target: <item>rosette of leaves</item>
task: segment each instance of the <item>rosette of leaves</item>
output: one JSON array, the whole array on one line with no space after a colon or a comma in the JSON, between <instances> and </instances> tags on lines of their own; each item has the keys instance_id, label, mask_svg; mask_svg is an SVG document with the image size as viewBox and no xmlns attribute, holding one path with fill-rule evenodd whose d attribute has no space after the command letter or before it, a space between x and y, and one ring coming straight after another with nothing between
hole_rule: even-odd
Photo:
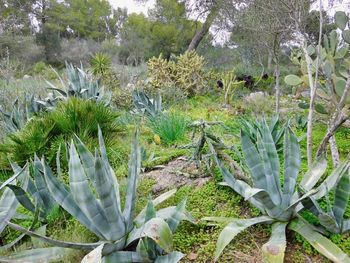
<instances>
[{"instance_id":1,"label":"rosette of leaves","mask_svg":"<svg viewBox=\"0 0 350 263\"><path fill-rule=\"evenodd\" d=\"M60 89L50 82L46 82L50 85L50 90L56 91L60 94L59 98L65 100L71 97L75 97L92 100L106 104L104 105L109 105L111 98L111 93L105 91L99 80L95 80L90 76L81 68L76 67L72 64L66 63L67 83L60 78L61 83L64 89Z\"/></svg>"},{"instance_id":2,"label":"rosette of leaves","mask_svg":"<svg viewBox=\"0 0 350 263\"><path fill-rule=\"evenodd\" d=\"M283 262L286 245L286 228L293 230L302 236L318 251L326 257L335 262L350 262L350 258L338 247L325 237L316 231L314 227L297 215L302 208L302 201L311 197L315 200L322 198L334 187L339 178L343 175L342 170L336 169L323 181L320 180L324 170L318 167L324 163L317 162L303 177L302 181L298 185L297 180L300 167L300 152L297 136L287 127L284 136L284 171L281 175L280 162L276 147L267 124L263 121L261 133L257 133L257 140L256 145L246 132L242 130L241 137L243 155L251 176L252 183L250 184L236 178L222 163L211 146L217 164L225 180L224 184L230 187L262 212L262 216L248 219L226 218L208 217L203 220L225 223L225 227L220 234L217 243L215 254L216 261L224 249L238 233L253 225L262 223L267 224L272 224L272 231L270 239L262 248L264 262ZM308 191L301 193L298 189L299 187ZM348 161L342 166L349 167ZM284 181L282 186L281 177Z\"/></svg>"},{"instance_id":3,"label":"rosette of leaves","mask_svg":"<svg viewBox=\"0 0 350 263\"><path fill-rule=\"evenodd\" d=\"M5 112L0 106L0 112L2 115L2 121L4 122L6 130L10 133L15 132L22 129L33 116L43 110L44 110L44 106L39 102L35 99L34 95L29 96L25 94L23 102L16 98L12 105L11 112Z\"/></svg>"},{"instance_id":4,"label":"rosette of leaves","mask_svg":"<svg viewBox=\"0 0 350 263\"><path fill-rule=\"evenodd\" d=\"M240 122L240 125L243 132L248 135L251 140L254 144L255 145L257 145L257 139L259 135L261 136L263 132L264 125L268 122L264 118L260 120L256 119L257 120L252 120L241 118L239 122ZM283 143L284 127L281 127L281 123L278 114L271 119L271 120L268 126L270 132L274 143L278 152L282 151L283 147Z\"/></svg>"},{"instance_id":5,"label":"rosette of leaves","mask_svg":"<svg viewBox=\"0 0 350 263\"><path fill-rule=\"evenodd\" d=\"M175 190L170 191L149 202L147 206L139 215L135 217L136 194L137 184L139 178L141 157L136 134L132 144L132 150L129 163L129 173L125 200L123 209L119 189L119 184L113 171L108 161L101 131L99 129L99 150L92 154L78 138L70 144L69 157L69 189L54 175L44 159L42 159L45 180L50 193L57 203L100 239L98 243L74 243L55 240L34 233L12 223L7 223L10 227L41 239L58 247L81 249L91 251L81 262L177 262L184 256L179 252L172 252L173 242L172 235L181 220L193 220L185 210L185 200L177 206L164 208L157 211L154 207L174 194Z\"/></svg>"},{"instance_id":6,"label":"rosette of leaves","mask_svg":"<svg viewBox=\"0 0 350 263\"><path fill-rule=\"evenodd\" d=\"M163 113L162 104L162 99L160 93L157 94L159 95L155 98L151 98L142 90L134 90L132 96L133 94L133 103L135 108L133 112L136 113L143 115L144 113L147 117L151 117L154 118L159 115Z\"/></svg>"}]
</instances>

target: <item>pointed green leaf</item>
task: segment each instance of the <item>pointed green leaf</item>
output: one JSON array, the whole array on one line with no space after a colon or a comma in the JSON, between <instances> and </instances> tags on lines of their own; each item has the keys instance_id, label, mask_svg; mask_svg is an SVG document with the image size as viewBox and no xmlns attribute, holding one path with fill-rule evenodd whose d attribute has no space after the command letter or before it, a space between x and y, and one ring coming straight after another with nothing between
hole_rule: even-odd
<instances>
[{"instance_id":1,"label":"pointed green leaf","mask_svg":"<svg viewBox=\"0 0 350 263\"><path fill-rule=\"evenodd\" d=\"M138 139L138 131L136 131L132 144L132 149L130 158L129 163L129 172L128 179L127 192L124 211L123 212L124 218L127 223L127 232L132 228L132 220L134 216L135 205L136 193L137 184L140 172L141 166L141 155L139 146L137 141Z\"/></svg>"},{"instance_id":2,"label":"pointed green leaf","mask_svg":"<svg viewBox=\"0 0 350 263\"><path fill-rule=\"evenodd\" d=\"M317 192L313 197L317 200L323 197L327 194L333 189L340 178L348 171L349 167L349 161L345 161L345 162L341 164L335 169L332 172L316 189Z\"/></svg>"},{"instance_id":3,"label":"pointed green leaf","mask_svg":"<svg viewBox=\"0 0 350 263\"><path fill-rule=\"evenodd\" d=\"M275 204L281 204L281 198L282 192L281 194L280 177L280 165L275 143L273 139L270 131L265 120L262 123L261 131L262 135L261 136L258 132L257 141L258 148L261 158L263 161L264 168L267 185L267 191L270 195L271 199L273 200Z\"/></svg>"},{"instance_id":4,"label":"pointed green leaf","mask_svg":"<svg viewBox=\"0 0 350 263\"><path fill-rule=\"evenodd\" d=\"M102 208L106 216L108 224L110 240L118 240L122 238L122 237L126 235L126 228L124 220L122 215L120 211L118 211L118 199L116 195L115 189L113 185L110 180L102 160L99 156L96 156L95 159L96 186L96 190L100 199L101 208Z\"/></svg>"},{"instance_id":5,"label":"pointed green leaf","mask_svg":"<svg viewBox=\"0 0 350 263\"><path fill-rule=\"evenodd\" d=\"M176 263L180 261L185 255L179 252L170 252L169 254L162 256L158 256L155 261L154 263Z\"/></svg>"},{"instance_id":6,"label":"pointed green leaf","mask_svg":"<svg viewBox=\"0 0 350 263\"><path fill-rule=\"evenodd\" d=\"M66 188L63 184L59 182L57 178L52 174L51 170L43 159L42 162L44 169L44 174L47 185L50 192L57 203L61 206L69 213L74 216L77 220L101 238L103 238L103 234L99 231L92 221L87 217L77 204L72 195Z\"/></svg>"},{"instance_id":7,"label":"pointed green leaf","mask_svg":"<svg viewBox=\"0 0 350 263\"><path fill-rule=\"evenodd\" d=\"M270 238L268 242L263 245L262 250L263 258L264 262L284 263L284 256L286 245L286 235L285 231L287 224L287 222L275 222L277 223L272 224L272 233Z\"/></svg>"},{"instance_id":8,"label":"pointed green leaf","mask_svg":"<svg viewBox=\"0 0 350 263\"><path fill-rule=\"evenodd\" d=\"M348 169L341 178L338 183L335 190L334 201L333 212L338 224L342 226L343 217L349 201L350 195L350 173L349 169Z\"/></svg>"},{"instance_id":9,"label":"pointed green leaf","mask_svg":"<svg viewBox=\"0 0 350 263\"><path fill-rule=\"evenodd\" d=\"M101 245L101 242L93 243L83 243L67 242L53 239L34 232L26 229L19 225L15 224L11 222L7 222L9 227L20 232L24 233L29 236L32 237L39 239L45 243L64 248L80 249L85 250L92 250Z\"/></svg>"},{"instance_id":10,"label":"pointed green leaf","mask_svg":"<svg viewBox=\"0 0 350 263\"><path fill-rule=\"evenodd\" d=\"M215 262L219 257L226 246L232 241L234 237L242 231L251 226L260 223L270 223L274 220L273 219L267 216L263 216L259 217L250 219L236 219L236 220L229 223L222 231L219 236L216 246L215 257Z\"/></svg>"},{"instance_id":11,"label":"pointed green leaf","mask_svg":"<svg viewBox=\"0 0 350 263\"><path fill-rule=\"evenodd\" d=\"M337 246L328 239L314 230L312 226L302 219L298 219L293 221L289 225L289 229L290 229L300 234L304 238L319 252L326 257L334 262L343 263L350 263L350 258Z\"/></svg>"},{"instance_id":12,"label":"pointed green leaf","mask_svg":"<svg viewBox=\"0 0 350 263\"><path fill-rule=\"evenodd\" d=\"M15 194L16 198L21 205L28 210L33 213L35 212L35 207L32 202L29 198L27 194L22 188L15 185L7 185L13 192Z\"/></svg>"},{"instance_id":13,"label":"pointed green leaf","mask_svg":"<svg viewBox=\"0 0 350 263\"><path fill-rule=\"evenodd\" d=\"M152 201L153 205L156 206L165 201L171 197L175 194L177 190L175 189L173 189L169 191L162 194L153 200ZM137 216L134 220L134 222L136 225L138 227L145 222L145 218L146 208L144 208Z\"/></svg>"},{"instance_id":14,"label":"pointed green leaf","mask_svg":"<svg viewBox=\"0 0 350 263\"><path fill-rule=\"evenodd\" d=\"M130 233L127 240L127 246L136 240L137 240L143 237L148 237L155 241L165 252L170 252L172 248L173 244L172 232L168 225L163 219L157 218L152 218L152 219L146 222L142 227L138 228L134 228Z\"/></svg>"},{"instance_id":15,"label":"pointed green leaf","mask_svg":"<svg viewBox=\"0 0 350 263\"><path fill-rule=\"evenodd\" d=\"M74 143L72 141L70 149L69 170L69 177L71 193L76 203L79 207L94 225L98 228L99 232L103 234L104 238L111 241L111 234L106 215L100 204L92 192L90 188L89 182L75 147Z\"/></svg>"},{"instance_id":16,"label":"pointed green leaf","mask_svg":"<svg viewBox=\"0 0 350 263\"><path fill-rule=\"evenodd\" d=\"M73 252L74 250L67 248L53 247L50 247L46 248L41 248L28 250L21 252L13 254L9 257L8 258L4 258L0 257L0 261L2 262L15 263L20 263L39 262L46 263L59 260L59 259L63 258Z\"/></svg>"},{"instance_id":17,"label":"pointed green leaf","mask_svg":"<svg viewBox=\"0 0 350 263\"><path fill-rule=\"evenodd\" d=\"M263 163L259 154L253 143L248 135L243 131L242 130L241 135L242 149L244 157L254 183L254 187L263 189L267 190L267 181L265 175L265 171Z\"/></svg>"},{"instance_id":18,"label":"pointed green leaf","mask_svg":"<svg viewBox=\"0 0 350 263\"><path fill-rule=\"evenodd\" d=\"M327 168L327 161L325 157L321 155L320 159L315 161L312 166L304 175L299 185L306 192L311 190L317 183L326 170Z\"/></svg>"},{"instance_id":19,"label":"pointed green leaf","mask_svg":"<svg viewBox=\"0 0 350 263\"><path fill-rule=\"evenodd\" d=\"M300 164L300 150L298 140L294 133L288 127L285 132L284 143L284 182L283 191L284 195L283 202L284 207L288 206L292 196L295 190L296 180L299 172Z\"/></svg>"}]
</instances>

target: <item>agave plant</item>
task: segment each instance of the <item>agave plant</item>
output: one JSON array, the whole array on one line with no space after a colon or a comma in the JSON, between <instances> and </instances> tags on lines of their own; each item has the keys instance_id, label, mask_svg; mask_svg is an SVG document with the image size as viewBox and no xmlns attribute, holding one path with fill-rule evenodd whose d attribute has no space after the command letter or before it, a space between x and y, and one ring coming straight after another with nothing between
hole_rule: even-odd
<instances>
[{"instance_id":1,"label":"agave plant","mask_svg":"<svg viewBox=\"0 0 350 263\"><path fill-rule=\"evenodd\" d=\"M37 212L38 218L42 221L46 221L47 217L50 213L57 205L55 201L50 194L47 188L46 183L44 177L44 170L41 162L37 156L35 155L33 164L31 168L32 172L32 177L28 175L28 184L26 188L19 186L11 184L7 185L13 192L15 194L16 198L21 205L35 215ZM19 170L19 166L15 169ZM57 156L59 157L59 151ZM60 167L58 164L58 170Z\"/></svg>"},{"instance_id":2,"label":"agave plant","mask_svg":"<svg viewBox=\"0 0 350 263\"><path fill-rule=\"evenodd\" d=\"M101 131L99 128L99 150L93 155L77 137L76 142L71 143L69 153L69 182L70 190L54 175L43 158L41 162L46 183L51 195L60 206L73 216L88 229L99 237L100 241L96 243L89 243L85 244L66 242L51 239L31 232L13 223L8 222L9 226L15 229L42 239L56 246L70 248L92 250L84 260L94 260L82 262L100 262L101 258L106 262L178 262L183 256L180 252L172 252L172 235L181 220L193 220L185 210L185 200L176 207L169 207L156 211L154 207L173 195L176 191L170 191L149 202L146 208L135 218L136 191L140 168L141 157L139 147L135 138L132 145L132 151L129 163L129 174L124 209L122 207L118 181L108 161Z\"/></svg>"},{"instance_id":3,"label":"agave plant","mask_svg":"<svg viewBox=\"0 0 350 263\"><path fill-rule=\"evenodd\" d=\"M266 262L283 262L286 240L286 228L296 231L312 244L314 248L328 258L336 262L350 262L349 257L338 247L326 238L314 230L312 226L302 219L296 216L302 207L302 201L307 199L311 196L316 200L320 199L332 189L338 180L343 174L344 169L349 166L348 161L342 165L343 169L335 169L318 187L313 187L319 182L324 169L319 169L320 163L316 164L310 171L305 174L303 179L298 186L297 178L300 166L300 152L297 138L290 128L286 128L284 136L284 156L283 187L281 183L281 175L280 162L275 143L269 127L266 122L262 122L261 133L258 133L256 145L247 133L242 129L241 137L243 154L253 182L251 185L241 180L236 179L224 166L214 151L214 147L210 145L217 164L224 178L226 184L260 210L263 215L252 219L221 218L209 217L204 219L210 221L223 222L227 224L219 236L216 248L215 257L216 261L224 249L236 235L248 227L259 223L272 224L272 234L270 239L262 248L263 257ZM308 190L302 194L298 191L298 187Z\"/></svg>"},{"instance_id":4,"label":"agave plant","mask_svg":"<svg viewBox=\"0 0 350 263\"><path fill-rule=\"evenodd\" d=\"M344 216L349 200L350 194L350 169L346 166L343 165L338 168L339 172L344 175L340 179L335 188L334 194L334 198L333 203L330 202L328 194L324 197L327 204L327 211L323 210L320 205L314 197L311 197L303 201L303 205L317 217L320 223L324 228L330 232L335 233L344 233L350 231L350 219L345 219ZM307 184L309 185L304 185L304 191L307 191L313 185ZM319 168L322 169L326 169L325 164Z\"/></svg>"},{"instance_id":5,"label":"agave plant","mask_svg":"<svg viewBox=\"0 0 350 263\"><path fill-rule=\"evenodd\" d=\"M0 235L7 225L7 221L11 220L12 218L16 216L16 211L19 204L17 200L15 195L10 188L15 186L20 185L23 189L27 188L29 176L29 166L26 164L22 169L13 163L11 163L14 175L1 184L0 189L2 192L0 199ZM11 243L0 247L0 251L11 247L17 243L18 241L22 239L24 235L22 235L17 238ZM32 220L35 221L37 220Z\"/></svg>"},{"instance_id":6,"label":"agave plant","mask_svg":"<svg viewBox=\"0 0 350 263\"><path fill-rule=\"evenodd\" d=\"M259 120L250 120L242 118L240 121L241 128L245 133L249 135L250 138L256 146L258 134L262 135L262 130L264 125L265 119ZM270 123L269 125L269 129L272 136L274 142L278 151L282 151L283 142L282 144L283 138L284 130L281 126L280 120L278 115L277 115L272 118Z\"/></svg>"},{"instance_id":7,"label":"agave plant","mask_svg":"<svg viewBox=\"0 0 350 263\"><path fill-rule=\"evenodd\" d=\"M3 111L0 106L0 113L2 114L2 118L5 125L6 130L10 133L17 131L23 128L30 119L36 114L44 109L43 105L37 102L36 98L32 94L31 96L25 95L23 101L19 101L17 97L12 105L12 112L7 112Z\"/></svg>"},{"instance_id":8,"label":"agave plant","mask_svg":"<svg viewBox=\"0 0 350 263\"><path fill-rule=\"evenodd\" d=\"M76 67L72 64L66 63L66 68L68 81L66 83L60 78L62 86L64 86L64 90L57 87L53 84L49 82L47 82L50 86L50 90L57 91L61 96L58 98L62 99L66 99L70 97L76 97L86 99L94 100L99 102L103 102L105 105L109 105L111 98L111 93L105 92L103 87L98 80L93 80L91 76L90 76L81 68Z\"/></svg>"},{"instance_id":9,"label":"agave plant","mask_svg":"<svg viewBox=\"0 0 350 263\"><path fill-rule=\"evenodd\" d=\"M152 117L154 118L159 115L162 114L162 101L161 96L158 92L158 95L156 99L149 98L149 96L142 90L134 90L133 93L133 101L135 108L134 113L144 114L148 117Z\"/></svg>"}]
</instances>

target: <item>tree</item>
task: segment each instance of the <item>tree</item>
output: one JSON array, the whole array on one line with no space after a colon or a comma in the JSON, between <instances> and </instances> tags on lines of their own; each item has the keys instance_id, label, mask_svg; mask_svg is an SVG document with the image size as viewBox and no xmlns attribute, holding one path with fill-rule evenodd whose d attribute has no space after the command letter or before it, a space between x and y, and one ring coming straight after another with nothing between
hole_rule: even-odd
<instances>
[{"instance_id":1,"label":"tree","mask_svg":"<svg viewBox=\"0 0 350 263\"><path fill-rule=\"evenodd\" d=\"M236 31L233 32L237 34L237 29L241 30L238 40L253 45L261 59L261 54L264 49L267 51L263 52L268 54L268 58L272 58L275 65L274 75L275 77L275 83L276 113L279 113L280 103L280 62L282 45L291 40L294 32L293 26L293 22L289 15L290 10L278 0L251 0L245 1L245 5L236 16L233 21L235 25ZM304 8L308 9L310 7L306 4L306 0ZM233 34L232 38L234 39L237 37Z\"/></svg>"},{"instance_id":2,"label":"tree","mask_svg":"<svg viewBox=\"0 0 350 263\"><path fill-rule=\"evenodd\" d=\"M122 50L121 54L125 63L128 59L133 64L138 64L143 58L147 59L154 56L158 56L161 52L164 58L169 59L172 54L177 55L185 51L190 42L195 31L196 22L188 19L186 13L186 9L184 3L180 3L176 0L157 0L156 3L155 8L149 11L149 16L148 18L141 14L142 15L131 14L125 22L120 35Z\"/></svg>"}]
</instances>

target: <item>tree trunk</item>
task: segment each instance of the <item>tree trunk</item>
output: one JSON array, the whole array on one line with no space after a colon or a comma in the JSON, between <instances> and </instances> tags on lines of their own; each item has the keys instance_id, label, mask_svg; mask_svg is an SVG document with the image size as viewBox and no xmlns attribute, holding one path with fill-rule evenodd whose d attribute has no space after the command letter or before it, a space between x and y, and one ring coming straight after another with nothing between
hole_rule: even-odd
<instances>
[{"instance_id":1,"label":"tree trunk","mask_svg":"<svg viewBox=\"0 0 350 263\"><path fill-rule=\"evenodd\" d=\"M275 107L276 114L278 115L280 110L280 67L279 62L280 61L276 60L275 73L275 98L276 102Z\"/></svg>"},{"instance_id":2,"label":"tree trunk","mask_svg":"<svg viewBox=\"0 0 350 263\"><path fill-rule=\"evenodd\" d=\"M272 62L273 56L272 52L269 51L268 53L267 66L268 71L271 71L272 69Z\"/></svg>"},{"instance_id":3,"label":"tree trunk","mask_svg":"<svg viewBox=\"0 0 350 263\"><path fill-rule=\"evenodd\" d=\"M312 154L312 147L313 143L312 140L313 124L314 106L316 94L316 88L314 85L314 80L312 71L313 63L310 57L307 52L307 48L306 39L305 42L303 46L303 50L305 57L307 65L308 76L310 89L310 103L308 115L307 132L307 156L308 168L310 169L312 166L313 161Z\"/></svg>"},{"instance_id":4,"label":"tree trunk","mask_svg":"<svg viewBox=\"0 0 350 263\"><path fill-rule=\"evenodd\" d=\"M199 31L198 30L192 39L190 44L187 50L188 51L196 50L200 43L209 31L210 27L212 24L217 15L221 5L221 0L220 2L219 0L215 2L206 19Z\"/></svg>"},{"instance_id":5,"label":"tree trunk","mask_svg":"<svg viewBox=\"0 0 350 263\"><path fill-rule=\"evenodd\" d=\"M326 150L327 144L336 131L348 118L346 115L341 112L340 112L333 120L331 124L318 149L316 155L318 157L322 155Z\"/></svg>"}]
</instances>

